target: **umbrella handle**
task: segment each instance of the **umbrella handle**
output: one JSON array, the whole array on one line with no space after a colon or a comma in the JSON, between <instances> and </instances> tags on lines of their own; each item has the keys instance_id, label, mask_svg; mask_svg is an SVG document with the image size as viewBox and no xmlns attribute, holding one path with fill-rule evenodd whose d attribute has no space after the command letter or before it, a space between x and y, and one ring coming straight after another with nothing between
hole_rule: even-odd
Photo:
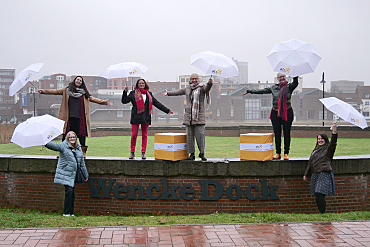
<instances>
[{"instance_id":1,"label":"umbrella handle","mask_svg":"<svg viewBox=\"0 0 370 247\"><path fill-rule=\"evenodd\" d=\"M336 119L336 123L338 123L339 119L340 118ZM332 130L332 127L330 127L330 130Z\"/></svg>"}]
</instances>

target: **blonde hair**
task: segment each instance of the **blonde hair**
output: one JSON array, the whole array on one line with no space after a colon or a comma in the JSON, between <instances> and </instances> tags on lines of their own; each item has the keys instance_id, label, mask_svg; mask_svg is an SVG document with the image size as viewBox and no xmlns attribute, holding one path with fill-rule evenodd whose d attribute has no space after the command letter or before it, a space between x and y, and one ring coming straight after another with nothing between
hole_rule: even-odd
<instances>
[{"instance_id":1,"label":"blonde hair","mask_svg":"<svg viewBox=\"0 0 370 247\"><path fill-rule=\"evenodd\" d=\"M71 146L75 149L77 148L77 134L73 131L69 131L66 135L66 139ZM76 137L76 142L74 144L70 143L69 139L70 135L72 135L73 133Z\"/></svg>"},{"instance_id":2,"label":"blonde hair","mask_svg":"<svg viewBox=\"0 0 370 247\"><path fill-rule=\"evenodd\" d=\"M192 73L190 76L189 84L191 84L191 79L194 75L195 76L198 78L199 81L199 75L196 73Z\"/></svg>"}]
</instances>

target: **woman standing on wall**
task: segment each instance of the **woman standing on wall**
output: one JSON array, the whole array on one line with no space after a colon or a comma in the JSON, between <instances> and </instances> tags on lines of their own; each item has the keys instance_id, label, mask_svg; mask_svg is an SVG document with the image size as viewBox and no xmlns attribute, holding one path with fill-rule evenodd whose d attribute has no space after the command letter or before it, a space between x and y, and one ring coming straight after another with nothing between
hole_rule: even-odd
<instances>
[{"instance_id":1,"label":"woman standing on wall","mask_svg":"<svg viewBox=\"0 0 370 247\"><path fill-rule=\"evenodd\" d=\"M311 194L314 194L316 198L316 202L320 213L325 213L326 207L325 195L335 195L335 185L334 176L331 165L334 154L336 149L337 141L337 128L336 123L332 123L332 137L330 143L326 134L319 134L317 137L317 142L315 148L311 154L306 170L303 177L303 181L307 181L307 175L310 170L312 175L311 180Z\"/></svg>"},{"instance_id":2,"label":"woman standing on wall","mask_svg":"<svg viewBox=\"0 0 370 247\"><path fill-rule=\"evenodd\" d=\"M64 141L60 143L56 143L50 142L45 145L50 150L59 151L59 158L55 174L54 183L64 185L65 189L65 193L64 208L63 216L74 216L74 205L75 195L74 190L76 183L76 177L78 166L82 167L84 174L86 177L86 181L88 181L88 173L85 165L84 160L83 154L81 149L81 145L77 143L77 136L75 132L69 131L66 135L66 137Z\"/></svg>"},{"instance_id":3,"label":"woman standing on wall","mask_svg":"<svg viewBox=\"0 0 370 247\"><path fill-rule=\"evenodd\" d=\"M243 95L250 93L253 94L272 94L273 102L272 101L273 108L272 108L270 117L273 127L275 138L275 142L276 154L273 159L281 159L281 126L283 126L284 138L284 160L289 160L288 153L289 155L291 137L290 136L291 126L294 118L294 114L291 105L291 96L293 91L298 85L298 77L294 77L292 83L288 83L286 79L286 75L282 73L278 73L277 78L279 82L271 87L257 90L248 90Z\"/></svg>"},{"instance_id":4,"label":"woman standing on wall","mask_svg":"<svg viewBox=\"0 0 370 247\"><path fill-rule=\"evenodd\" d=\"M142 137L142 144L141 155L142 159L146 159L147 136L148 132L149 125L151 125L151 116L153 112L153 105L162 111L168 114L173 114L173 112L169 109L163 105L157 100L153 96L149 90L149 86L145 80L141 78L137 82L134 90L132 90L127 96L128 88L127 83L123 93L121 103L126 104L132 102L131 117L130 122L132 131L131 134L131 151L129 159L133 159L135 156L135 150L137 137L138 133L139 125L141 125Z\"/></svg>"},{"instance_id":5,"label":"woman standing on wall","mask_svg":"<svg viewBox=\"0 0 370 247\"><path fill-rule=\"evenodd\" d=\"M84 80L81 76L77 76L69 85L61 89L40 89L39 92L41 94L45 94L62 95L62 100L58 116L58 118L65 121L62 142L65 138L65 134L71 130L75 132L79 139L83 153L83 156L86 157L86 152L88 147L86 145L86 137L91 137L90 124L90 115L89 102L92 102L104 105L108 105L108 100L102 100L91 96L89 92L86 87Z\"/></svg>"}]
</instances>

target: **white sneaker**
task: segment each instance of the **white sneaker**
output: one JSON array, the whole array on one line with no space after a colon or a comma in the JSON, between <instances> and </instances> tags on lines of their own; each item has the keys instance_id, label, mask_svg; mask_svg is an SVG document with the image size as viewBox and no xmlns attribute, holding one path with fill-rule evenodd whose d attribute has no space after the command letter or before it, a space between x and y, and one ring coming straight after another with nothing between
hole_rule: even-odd
<instances>
[{"instance_id":1,"label":"white sneaker","mask_svg":"<svg viewBox=\"0 0 370 247\"><path fill-rule=\"evenodd\" d=\"M69 216L75 217L75 215L73 214Z\"/></svg>"},{"instance_id":2,"label":"white sneaker","mask_svg":"<svg viewBox=\"0 0 370 247\"><path fill-rule=\"evenodd\" d=\"M63 216L68 217L72 216L69 214L63 214ZM74 216L74 215L73 214L73 216Z\"/></svg>"}]
</instances>

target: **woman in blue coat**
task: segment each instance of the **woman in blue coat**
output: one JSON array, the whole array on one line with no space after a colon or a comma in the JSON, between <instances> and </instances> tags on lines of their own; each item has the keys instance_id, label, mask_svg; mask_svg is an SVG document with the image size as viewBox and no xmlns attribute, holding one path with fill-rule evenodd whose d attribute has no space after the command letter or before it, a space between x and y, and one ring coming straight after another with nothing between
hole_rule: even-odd
<instances>
[{"instance_id":1,"label":"woman in blue coat","mask_svg":"<svg viewBox=\"0 0 370 247\"><path fill-rule=\"evenodd\" d=\"M63 216L74 216L74 203L75 197L74 190L77 171L77 162L82 168L86 177L86 182L88 179L88 173L84 161L83 153L81 147L81 145L77 143L77 136L75 132L69 131L66 136L66 138L62 143L56 143L50 142L45 145L49 150L59 151L59 158L55 174L54 183L64 185L65 189L65 194L64 209Z\"/></svg>"}]
</instances>

